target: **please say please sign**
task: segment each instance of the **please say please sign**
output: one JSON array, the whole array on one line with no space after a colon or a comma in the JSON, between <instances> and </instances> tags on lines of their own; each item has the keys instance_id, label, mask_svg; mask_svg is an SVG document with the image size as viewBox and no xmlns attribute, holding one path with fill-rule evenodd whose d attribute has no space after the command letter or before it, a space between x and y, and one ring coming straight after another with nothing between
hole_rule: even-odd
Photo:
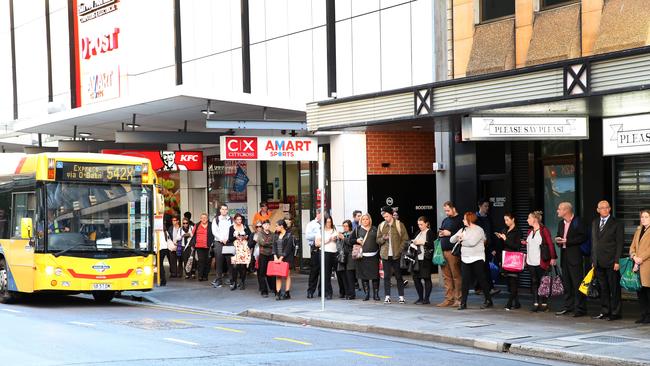
<instances>
[{"instance_id":1,"label":"please say please sign","mask_svg":"<svg viewBox=\"0 0 650 366\"><path fill-rule=\"evenodd\" d=\"M317 139L306 137L286 137L282 136L276 137L244 136L221 136L220 143L221 160L252 160L275 161L318 161L318 146Z\"/></svg>"},{"instance_id":2,"label":"please say please sign","mask_svg":"<svg viewBox=\"0 0 650 366\"><path fill-rule=\"evenodd\" d=\"M566 139L571 140L588 139L588 121L586 116L504 116L488 115L486 116L473 116L463 119L462 124L462 132L463 140L529 140Z\"/></svg>"}]
</instances>

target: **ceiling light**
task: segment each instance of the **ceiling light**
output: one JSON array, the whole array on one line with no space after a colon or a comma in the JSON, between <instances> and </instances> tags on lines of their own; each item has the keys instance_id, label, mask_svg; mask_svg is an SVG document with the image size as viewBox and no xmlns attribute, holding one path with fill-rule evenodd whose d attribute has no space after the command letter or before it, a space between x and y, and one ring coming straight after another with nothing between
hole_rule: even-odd
<instances>
[{"instance_id":1,"label":"ceiling light","mask_svg":"<svg viewBox=\"0 0 650 366\"><path fill-rule=\"evenodd\" d=\"M91 133L85 132L80 132L77 134L81 137L88 137L92 135Z\"/></svg>"},{"instance_id":2,"label":"ceiling light","mask_svg":"<svg viewBox=\"0 0 650 366\"><path fill-rule=\"evenodd\" d=\"M129 123L124 126L128 127L130 129L137 128L141 127L139 126L141 125L133 123Z\"/></svg>"},{"instance_id":3,"label":"ceiling light","mask_svg":"<svg viewBox=\"0 0 650 366\"><path fill-rule=\"evenodd\" d=\"M202 112L200 113L202 113L207 116L210 116L216 114L216 111L212 110L209 111L205 109L200 111Z\"/></svg>"}]
</instances>

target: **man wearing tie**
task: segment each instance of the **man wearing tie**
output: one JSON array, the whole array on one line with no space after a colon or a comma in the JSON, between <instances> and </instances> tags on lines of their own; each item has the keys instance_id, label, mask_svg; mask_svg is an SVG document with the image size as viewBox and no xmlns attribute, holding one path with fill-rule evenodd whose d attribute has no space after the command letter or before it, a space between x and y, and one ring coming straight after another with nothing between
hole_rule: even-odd
<instances>
[{"instance_id":1,"label":"man wearing tie","mask_svg":"<svg viewBox=\"0 0 650 366\"><path fill-rule=\"evenodd\" d=\"M563 202L558 205L557 214L560 220L556 237L556 243L561 249L561 259L562 277L564 288L564 309L555 314L559 316L568 314L573 312L573 317L580 317L586 315L587 311L586 306L586 297L578 290L583 278L583 256L580 249L581 244L586 240L586 230L584 225L580 219L574 214L572 205L568 202Z\"/></svg>"},{"instance_id":2,"label":"man wearing tie","mask_svg":"<svg viewBox=\"0 0 650 366\"><path fill-rule=\"evenodd\" d=\"M600 217L595 218L592 225L592 262L600 287L601 311L599 315L594 317L594 319L602 319L611 321L621 319L621 293L619 269L619 265L618 261L622 254L624 233L622 222L618 222L615 218L611 216L611 207L608 201L600 201L597 207L597 211Z\"/></svg>"}]
</instances>

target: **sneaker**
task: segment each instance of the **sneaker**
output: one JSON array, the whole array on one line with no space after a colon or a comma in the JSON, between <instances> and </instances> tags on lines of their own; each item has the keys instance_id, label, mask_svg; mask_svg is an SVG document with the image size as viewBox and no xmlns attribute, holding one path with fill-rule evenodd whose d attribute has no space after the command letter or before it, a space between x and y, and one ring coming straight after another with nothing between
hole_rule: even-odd
<instances>
[{"instance_id":1,"label":"sneaker","mask_svg":"<svg viewBox=\"0 0 650 366\"><path fill-rule=\"evenodd\" d=\"M391 302L390 296L386 296L384 302L386 304L390 304Z\"/></svg>"},{"instance_id":2,"label":"sneaker","mask_svg":"<svg viewBox=\"0 0 650 366\"><path fill-rule=\"evenodd\" d=\"M403 288L407 288L407 287L409 283L409 281L407 280L403 280Z\"/></svg>"},{"instance_id":3,"label":"sneaker","mask_svg":"<svg viewBox=\"0 0 650 366\"><path fill-rule=\"evenodd\" d=\"M405 304L405 300L403 296L400 296L399 299L398 303L401 304Z\"/></svg>"},{"instance_id":4,"label":"sneaker","mask_svg":"<svg viewBox=\"0 0 650 366\"><path fill-rule=\"evenodd\" d=\"M490 291L490 295L492 295L492 296L500 293L501 291L500 289L494 288L491 290Z\"/></svg>"}]
</instances>

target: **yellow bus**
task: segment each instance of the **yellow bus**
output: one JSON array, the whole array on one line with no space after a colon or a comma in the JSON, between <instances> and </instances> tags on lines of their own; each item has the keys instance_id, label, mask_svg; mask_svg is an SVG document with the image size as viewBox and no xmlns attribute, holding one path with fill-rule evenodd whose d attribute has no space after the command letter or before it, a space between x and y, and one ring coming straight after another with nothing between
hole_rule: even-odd
<instances>
[{"instance_id":1,"label":"yellow bus","mask_svg":"<svg viewBox=\"0 0 650 366\"><path fill-rule=\"evenodd\" d=\"M97 302L110 302L117 292L129 290L151 290L154 283L155 250L154 215L158 212L156 177L147 159L115 155L78 153L42 153L33 155L0 153L0 302L7 303L14 301L24 293L52 292L73 294L90 292Z\"/></svg>"}]
</instances>

